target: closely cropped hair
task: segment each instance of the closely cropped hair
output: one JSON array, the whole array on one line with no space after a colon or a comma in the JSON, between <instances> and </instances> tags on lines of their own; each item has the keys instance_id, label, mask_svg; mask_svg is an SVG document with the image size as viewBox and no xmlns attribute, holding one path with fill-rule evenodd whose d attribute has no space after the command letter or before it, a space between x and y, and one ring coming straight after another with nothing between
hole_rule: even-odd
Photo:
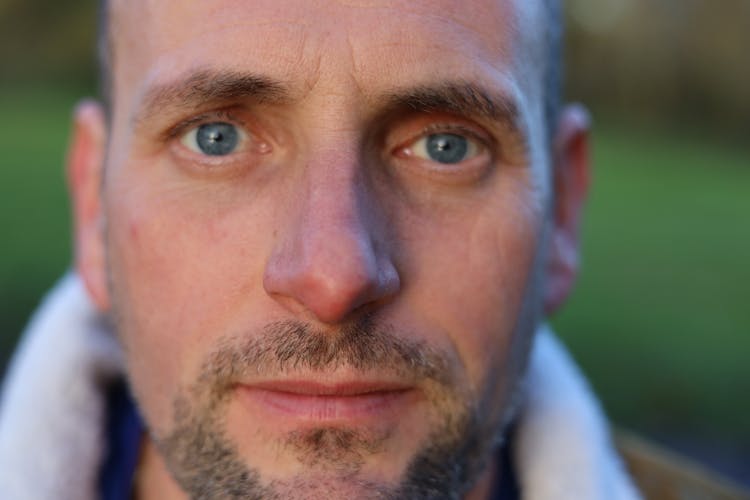
<instances>
[{"instance_id":1,"label":"closely cropped hair","mask_svg":"<svg viewBox=\"0 0 750 500\"><path fill-rule=\"evenodd\" d=\"M547 42L547 58L543 70L543 76L545 80L545 116L550 142L554 136L560 111L562 99L563 59L563 42L564 22L562 10L563 0L543 0L547 16L547 21L545 27L545 35ZM99 94L108 115L111 111L113 85L111 68L113 67L115 55L110 26L110 10L108 0L99 0L99 6L97 54L99 73Z\"/></svg>"},{"instance_id":2,"label":"closely cropped hair","mask_svg":"<svg viewBox=\"0 0 750 500\"><path fill-rule=\"evenodd\" d=\"M563 87L564 65L563 59L564 31L563 0L543 0L548 20L545 24L545 30L547 58L544 69L543 77L545 81L545 110L549 142L551 143L555 135L563 100Z\"/></svg>"},{"instance_id":3,"label":"closely cropped hair","mask_svg":"<svg viewBox=\"0 0 750 500\"><path fill-rule=\"evenodd\" d=\"M98 90L100 98L104 106L107 116L111 114L112 92L113 86L111 70L114 58L112 41L110 31L110 12L108 0L99 0L98 8L97 37L97 43L96 50L98 70Z\"/></svg>"}]
</instances>

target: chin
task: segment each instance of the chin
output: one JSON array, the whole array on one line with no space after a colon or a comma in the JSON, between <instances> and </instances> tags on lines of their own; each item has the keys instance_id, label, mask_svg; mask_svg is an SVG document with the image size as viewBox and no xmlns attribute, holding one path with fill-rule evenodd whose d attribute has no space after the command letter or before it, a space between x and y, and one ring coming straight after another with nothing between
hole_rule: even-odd
<instances>
[{"instance_id":1,"label":"chin","mask_svg":"<svg viewBox=\"0 0 750 500\"><path fill-rule=\"evenodd\" d=\"M472 487L492 456L494 439L478 426L476 419L467 414L454 414L422 419L421 425L410 417L395 425L302 425L292 430L250 425L238 426L230 410L221 417L183 421L161 444L160 448L174 477L191 498L254 499L387 499L458 498Z\"/></svg>"},{"instance_id":2,"label":"chin","mask_svg":"<svg viewBox=\"0 0 750 500\"><path fill-rule=\"evenodd\" d=\"M420 343L408 343L385 330L359 327L347 330L334 338L312 331L300 336L294 328L272 329L249 343L226 344L209 356L196 383L176 393L171 427L166 433L154 436L163 459L175 480L193 499L396 498L459 498L471 488L491 458L504 421L502 397L483 391L479 400L466 381L452 372L453 356ZM292 351L295 356L279 358L275 353Z\"/></svg>"}]
</instances>

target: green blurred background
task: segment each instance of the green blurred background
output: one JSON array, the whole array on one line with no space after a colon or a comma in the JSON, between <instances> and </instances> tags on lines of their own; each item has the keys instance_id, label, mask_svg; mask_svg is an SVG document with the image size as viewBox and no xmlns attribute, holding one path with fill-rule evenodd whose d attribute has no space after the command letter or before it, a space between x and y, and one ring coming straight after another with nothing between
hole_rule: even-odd
<instances>
[{"instance_id":1,"label":"green blurred background","mask_svg":"<svg viewBox=\"0 0 750 500\"><path fill-rule=\"evenodd\" d=\"M590 105L595 119L594 150L594 185L584 229L584 270L574 297L554 322L588 375L616 425L637 430L750 485L750 204L750 6L749 0L568 0L567 95ZM95 94L93 51L95 13L93 0L0 0L0 333L0 371L5 364L24 325L42 295L70 263L70 228L63 167L71 108L80 96Z\"/></svg>"}]
</instances>

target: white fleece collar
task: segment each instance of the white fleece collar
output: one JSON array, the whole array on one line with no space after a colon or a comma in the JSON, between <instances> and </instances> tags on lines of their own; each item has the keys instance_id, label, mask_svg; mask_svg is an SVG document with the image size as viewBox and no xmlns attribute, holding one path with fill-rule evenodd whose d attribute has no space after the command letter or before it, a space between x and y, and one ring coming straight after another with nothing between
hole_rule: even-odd
<instances>
[{"instance_id":1,"label":"white fleece collar","mask_svg":"<svg viewBox=\"0 0 750 500\"><path fill-rule=\"evenodd\" d=\"M49 294L30 324L8 373L0 409L0 498L8 500L93 500L98 497L96 489L99 467L105 452L105 402L103 386L123 373L120 349L108 329L103 326L76 276L68 275ZM634 500L639 498L611 445L606 421L585 380L564 348L547 328L543 326L538 333L529 366L527 396L519 418L514 439L514 468L524 500Z\"/></svg>"}]
</instances>

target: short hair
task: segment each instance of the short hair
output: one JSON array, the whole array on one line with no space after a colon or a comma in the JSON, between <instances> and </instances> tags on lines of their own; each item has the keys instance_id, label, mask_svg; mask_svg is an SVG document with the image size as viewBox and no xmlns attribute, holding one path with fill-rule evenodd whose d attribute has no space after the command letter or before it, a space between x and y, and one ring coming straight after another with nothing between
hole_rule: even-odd
<instances>
[{"instance_id":1,"label":"short hair","mask_svg":"<svg viewBox=\"0 0 750 500\"><path fill-rule=\"evenodd\" d=\"M97 83L99 96L108 117L111 115L111 111L113 84L112 72L111 68L114 61L114 51L113 42L111 34L110 4L108 0L99 0L98 5L97 28L96 57L98 78Z\"/></svg>"},{"instance_id":2,"label":"short hair","mask_svg":"<svg viewBox=\"0 0 750 500\"><path fill-rule=\"evenodd\" d=\"M544 80L544 109L549 143L553 139L556 129L562 102L563 58L563 44L564 22L562 10L563 0L542 0L547 20L544 27L545 32L546 56L542 70L542 76ZM114 46L111 34L110 4L109 0L99 0L98 32L97 39L98 84L100 97L104 105L106 115L110 116L112 99L113 85L111 68L114 63Z\"/></svg>"},{"instance_id":3,"label":"short hair","mask_svg":"<svg viewBox=\"0 0 750 500\"><path fill-rule=\"evenodd\" d=\"M545 25L545 48L546 58L542 72L544 83L545 117L548 134L548 142L552 144L557 128L562 106L563 96L564 58L564 27L563 0L543 0L547 18Z\"/></svg>"}]
</instances>

